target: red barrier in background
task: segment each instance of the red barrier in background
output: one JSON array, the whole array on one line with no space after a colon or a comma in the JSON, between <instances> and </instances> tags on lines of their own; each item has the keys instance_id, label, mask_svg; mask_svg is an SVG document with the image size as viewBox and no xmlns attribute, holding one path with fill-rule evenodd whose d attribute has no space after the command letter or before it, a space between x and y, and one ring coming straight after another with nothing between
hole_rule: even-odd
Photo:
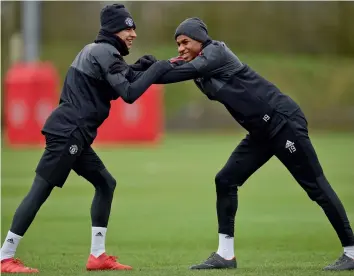
<instances>
[{"instance_id":1,"label":"red barrier in background","mask_svg":"<svg viewBox=\"0 0 354 276\"><path fill-rule=\"evenodd\" d=\"M44 144L44 136L40 133L43 125L53 109L57 106L59 96L58 92L59 78L55 68L49 63L37 62L39 63L19 63L10 68L5 78L5 136L7 144L11 147L28 146L26 145L36 146ZM153 85L133 104L128 104L120 99L111 102L111 108L110 115L98 130L98 134L95 144L111 144L139 142L156 143L159 139L163 131L163 85Z\"/></svg>"},{"instance_id":2,"label":"red barrier in background","mask_svg":"<svg viewBox=\"0 0 354 276\"><path fill-rule=\"evenodd\" d=\"M47 62L34 62L32 63L19 63L12 66L7 73L5 77L5 95L4 99L5 105L5 137L8 145L14 147L22 145L38 145L44 143L44 138L41 133L41 129L45 121L52 111L56 106L58 102L58 93L59 77L53 65Z\"/></svg>"},{"instance_id":3,"label":"red barrier in background","mask_svg":"<svg viewBox=\"0 0 354 276\"><path fill-rule=\"evenodd\" d=\"M105 121L98 130L98 134L94 144L111 144L119 142L128 143L134 143L145 142L154 143L158 142L163 132L163 85L152 85L139 99L132 104L127 104L121 99L111 102L111 108L109 117Z\"/></svg>"}]
</instances>

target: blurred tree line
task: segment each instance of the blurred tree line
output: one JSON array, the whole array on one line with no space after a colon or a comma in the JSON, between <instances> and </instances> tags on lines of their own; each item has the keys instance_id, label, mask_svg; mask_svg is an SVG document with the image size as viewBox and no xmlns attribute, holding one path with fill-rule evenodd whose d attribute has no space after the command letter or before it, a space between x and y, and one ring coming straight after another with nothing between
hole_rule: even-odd
<instances>
[{"instance_id":1,"label":"blurred tree line","mask_svg":"<svg viewBox=\"0 0 354 276\"><path fill-rule=\"evenodd\" d=\"M304 108L315 126L322 127L354 129L354 64L354 2L305 2L301 1L287 2L194 2L190 1L178 2L121 2L130 10L137 25L138 37L131 55L126 58L130 62L134 62L137 57L146 52L155 54L160 59L171 57L177 54L174 38L174 32L179 23L188 17L198 16L207 23L210 35L213 39L225 41L233 51L257 71L278 85L281 90L295 98ZM99 29L99 11L107 2L44 1L42 5L41 30L41 58L53 60L62 78L72 60L83 45L93 41ZM225 112L204 99L191 82L166 86L166 109L168 116L167 124L171 127L191 128L200 127L228 126L235 125ZM2 28L2 85L4 74L10 63L8 43L12 35L21 30L21 2L1 2L2 8L1 24ZM332 117L333 113L343 119L341 125Z\"/></svg>"},{"instance_id":2,"label":"blurred tree line","mask_svg":"<svg viewBox=\"0 0 354 276\"><path fill-rule=\"evenodd\" d=\"M207 23L210 33L214 39L223 40L229 44L237 47L238 51L276 52L295 53L328 54L354 56L354 3L341 1L335 2L305 2L301 1L285 2L224 2L220 1L212 2L156 2L141 1L125 3L136 21L140 44L155 47L159 44L174 44L173 35L176 27L184 18L196 16L200 17ZM51 41L56 40L89 40L99 30L99 10L106 2L43 2L43 13L42 24L43 39Z\"/></svg>"}]
</instances>

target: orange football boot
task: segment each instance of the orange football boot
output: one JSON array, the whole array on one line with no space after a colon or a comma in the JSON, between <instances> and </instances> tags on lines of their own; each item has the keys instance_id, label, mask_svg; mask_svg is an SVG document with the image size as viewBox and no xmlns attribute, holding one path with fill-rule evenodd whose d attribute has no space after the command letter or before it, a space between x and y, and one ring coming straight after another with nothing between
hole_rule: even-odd
<instances>
[{"instance_id":1,"label":"orange football boot","mask_svg":"<svg viewBox=\"0 0 354 276\"><path fill-rule=\"evenodd\" d=\"M5 259L1 261L1 273L38 273L39 271L40 270L28 267L27 267L18 259L12 258L8 258L10 259Z\"/></svg>"},{"instance_id":2,"label":"orange football boot","mask_svg":"<svg viewBox=\"0 0 354 276\"><path fill-rule=\"evenodd\" d=\"M112 256L108 256L108 255L104 253L97 257L97 258L91 254L90 255L87 262L86 267L86 269L90 271L95 270L132 270L132 267L127 265L120 264L120 263L116 261L118 257Z\"/></svg>"}]
</instances>

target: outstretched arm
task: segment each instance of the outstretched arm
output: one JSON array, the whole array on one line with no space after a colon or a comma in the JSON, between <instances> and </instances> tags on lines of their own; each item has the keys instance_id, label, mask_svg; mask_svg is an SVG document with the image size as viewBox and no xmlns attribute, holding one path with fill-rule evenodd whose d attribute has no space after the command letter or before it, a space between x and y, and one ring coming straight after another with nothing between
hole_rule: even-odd
<instances>
[{"instance_id":1,"label":"outstretched arm","mask_svg":"<svg viewBox=\"0 0 354 276\"><path fill-rule=\"evenodd\" d=\"M137 78L131 80L126 74L130 71L129 67L114 47L103 43L98 46L93 48L91 55L93 68L100 71L100 77L107 81L107 82L111 87L110 91L112 94L112 99L116 99L120 97L127 103L133 103L161 76L173 68L170 62L166 61L160 61L153 64ZM112 71L112 65L116 69Z\"/></svg>"},{"instance_id":2,"label":"outstretched arm","mask_svg":"<svg viewBox=\"0 0 354 276\"><path fill-rule=\"evenodd\" d=\"M127 73L123 71L119 73L112 74L108 71L106 74L106 79L114 91L114 99L116 99L120 96L127 103L133 103L155 82L165 73L172 69L171 64L167 61L160 61L153 64L149 69L144 72L137 78L133 81L128 81L125 75Z\"/></svg>"},{"instance_id":3,"label":"outstretched arm","mask_svg":"<svg viewBox=\"0 0 354 276\"><path fill-rule=\"evenodd\" d=\"M156 81L153 83L160 84L164 84L180 82L194 79L200 77L199 73L194 66L190 63L183 63L185 64L174 67L172 70L163 75Z\"/></svg>"},{"instance_id":4,"label":"outstretched arm","mask_svg":"<svg viewBox=\"0 0 354 276\"><path fill-rule=\"evenodd\" d=\"M205 47L202 51L196 58L189 62L185 62L181 65L176 66L171 70L165 74L160 77L155 83L163 84L179 82L198 78L200 77L211 76L217 73L223 65L224 63L222 47L221 45L215 44L212 43ZM179 58L176 59L171 59L172 63L174 62L173 60L177 61L179 63L181 62Z\"/></svg>"},{"instance_id":5,"label":"outstretched arm","mask_svg":"<svg viewBox=\"0 0 354 276\"><path fill-rule=\"evenodd\" d=\"M163 84L179 82L193 79L199 77L198 72L194 66L177 58L175 58L168 61L174 69L171 70L165 74L164 74L157 80L153 83L159 84ZM146 72L139 68L137 69L135 65L125 65L118 61L110 66L110 73L118 73L122 72L125 76L130 82L134 82L142 76Z\"/></svg>"}]
</instances>

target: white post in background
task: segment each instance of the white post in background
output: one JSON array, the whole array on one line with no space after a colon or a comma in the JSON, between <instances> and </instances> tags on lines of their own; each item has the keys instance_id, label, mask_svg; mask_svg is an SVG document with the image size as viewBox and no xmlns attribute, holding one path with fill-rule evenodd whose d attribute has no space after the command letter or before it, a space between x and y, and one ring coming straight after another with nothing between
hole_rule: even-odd
<instances>
[{"instance_id":1,"label":"white post in background","mask_svg":"<svg viewBox=\"0 0 354 276\"><path fill-rule=\"evenodd\" d=\"M24 48L24 61L29 62L33 61L37 61L39 58L40 31L40 1L26 1L26 0L22 2L22 25Z\"/></svg>"}]
</instances>

